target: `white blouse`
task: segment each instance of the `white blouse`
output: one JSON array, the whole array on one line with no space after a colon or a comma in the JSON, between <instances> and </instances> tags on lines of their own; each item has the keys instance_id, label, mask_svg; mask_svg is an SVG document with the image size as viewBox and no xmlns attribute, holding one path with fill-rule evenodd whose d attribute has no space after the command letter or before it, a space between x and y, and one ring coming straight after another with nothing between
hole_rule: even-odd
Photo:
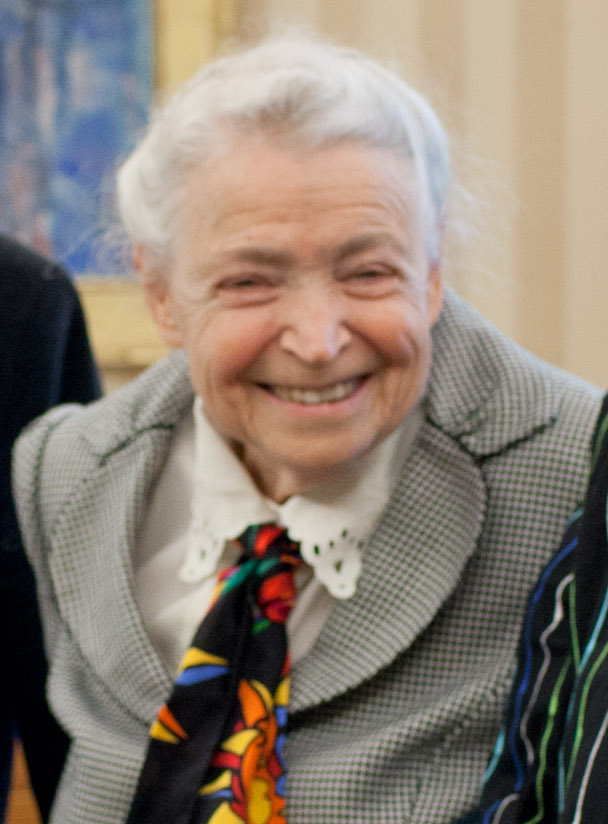
<instances>
[{"instance_id":1,"label":"white blouse","mask_svg":"<svg viewBox=\"0 0 608 824\"><path fill-rule=\"evenodd\" d=\"M361 551L389 499L423 419L420 407L409 413L397 429L369 453L357 461L339 479L278 504L262 495L239 459L206 418L200 398L196 398L192 412L180 425L150 499L147 515L137 541L134 559L136 595L147 629L170 673L176 671L182 656L189 645L211 599L217 573L237 561L237 550L226 542L237 537L250 524L272 521L285 526L292 540L299 541L306 565L296 572L297 600L288 621L291 654L294 661L306 655L322 629L336 600L352 597L361 568Z\"/></svg>"}]
</instances>

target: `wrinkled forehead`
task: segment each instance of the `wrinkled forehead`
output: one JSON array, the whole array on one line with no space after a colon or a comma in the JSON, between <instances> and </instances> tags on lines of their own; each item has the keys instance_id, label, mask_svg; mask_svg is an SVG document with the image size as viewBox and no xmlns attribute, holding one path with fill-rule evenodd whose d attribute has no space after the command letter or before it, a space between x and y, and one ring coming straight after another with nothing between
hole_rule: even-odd
<instances>
[{"instance_id":1,"label":"wrinkled forehead","mask_svg":"<svg viewBox=\"0 0 608 824\"><path fill-rule=\"evenodd\" d=\"M380 146L374 146L358 140L333 140L311 145L293 134L258 131L248 134L232 132L228 132L220 147L211 154L203 154L182 169L181 192L181 211L189 209L196 200L206 199L210 209L230 190L231 199L244 200L257 196L261 199L272 194L308 197L315 189L315 184L322 190L333 187L337 190L347 188L362 179L379 190L390 180L390 186L406 207L411 219L422 212L424 199L423 187L415 162L408 152Z\"/></svg>"},{"instance_id":2,"label":"wrinkled forehead","mask_svg":"<svg viewBox=\"0 0 608 824\"><path fill-rule=\"evenodd\" d=\"M355 141L341 141L311 148L300 143L257 134L233 139L229 148L207 162L189 170L173 234L181 247L203 235L210 244L228 238L246 240L248 233L286 232L287 228L307 227L321 234L328 228L342 233L345 242L350 232L382 231L384 227L397 231L406 231L411 239L423 243L419 188L411 158L391 149L370 147Z\"/></svg>"}]
</instances>

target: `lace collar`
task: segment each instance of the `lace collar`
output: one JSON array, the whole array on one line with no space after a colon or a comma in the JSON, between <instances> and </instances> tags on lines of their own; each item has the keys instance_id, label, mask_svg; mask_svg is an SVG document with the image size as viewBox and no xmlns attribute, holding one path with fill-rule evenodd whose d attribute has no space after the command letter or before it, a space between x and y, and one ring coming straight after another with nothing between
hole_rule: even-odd
<instances>
[{"instance_id":1,"label":"lace collar","mask_svg":"<svg viewBox=\"0 0 608 824\"><path fill-rule=\"evenodd\" d=\"M361 552L390 496L422 421L422 410L418 407L408 414L398 429L349 469L339 481L317 487L305 495L295 495L280 505L261 495L244 466L205 416L201 400L197 398L194 404L194 473L188 548L178 576L183 582L195 583L214 573L226 542L241 533L248 524L275 521L286 527L292 539L300 542L302 555L316 577L335 598L345 599L353 596L361 569Z\"/></svg>"}]
</instances>

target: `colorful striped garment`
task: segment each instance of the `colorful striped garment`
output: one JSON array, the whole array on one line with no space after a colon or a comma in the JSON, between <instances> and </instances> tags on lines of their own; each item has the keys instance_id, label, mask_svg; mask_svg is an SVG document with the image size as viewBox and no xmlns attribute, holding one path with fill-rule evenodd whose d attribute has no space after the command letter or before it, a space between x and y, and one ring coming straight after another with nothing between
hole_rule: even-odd
<instances>
[{"instance_id":1,"label":"colorful striped garment","mask_svg":"<svg viewBox=\"0 0 608 824\"><path fill-rule=\"evenodd\" d=\"M608 400L606 396L597 424L592 472L584 505L570 519L561 547L542 574L530 598L520 641L517 673L507 709L506 720L485 778L479 820L485 824L594 824L608 820L608 574L607 507L608 479Z\"/></svg>"}]
</instances>

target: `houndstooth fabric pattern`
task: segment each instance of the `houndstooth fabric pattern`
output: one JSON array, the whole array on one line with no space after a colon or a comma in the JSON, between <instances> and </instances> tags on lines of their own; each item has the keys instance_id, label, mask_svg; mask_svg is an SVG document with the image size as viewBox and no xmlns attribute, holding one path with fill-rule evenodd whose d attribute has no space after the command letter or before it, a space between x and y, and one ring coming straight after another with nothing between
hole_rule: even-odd
<instances>
[{"instance_id":1,"label":"houndstooth fabric pattern","mask_svg":"<svg viewBox=\"0 0 608 824\"><path fill-rule=\"evenodd\" d=\"M293 667L286 760L288 769L288 818L291 824L395 824L446 824L472 806L499 726L527 591L559 540L565 521L582 493L588 471L589 443L601 393L520 350L449 291L435 331L433 364L425 402L426 418L386 511L363 554L363 569L355 597L336 606L310 653ZM19 440L15 465L16 495L28 553L37 572L51 668L49 686L52 705L74 740L54 811L53 824L116 824L125 820L146 744L148 727L172 683L148 637L134 597L130 551L176 426L193 403L184 356L179 352L151 368L131 384L88 408L62 407L42 419Z\"/></svg>"}]
</instances>

